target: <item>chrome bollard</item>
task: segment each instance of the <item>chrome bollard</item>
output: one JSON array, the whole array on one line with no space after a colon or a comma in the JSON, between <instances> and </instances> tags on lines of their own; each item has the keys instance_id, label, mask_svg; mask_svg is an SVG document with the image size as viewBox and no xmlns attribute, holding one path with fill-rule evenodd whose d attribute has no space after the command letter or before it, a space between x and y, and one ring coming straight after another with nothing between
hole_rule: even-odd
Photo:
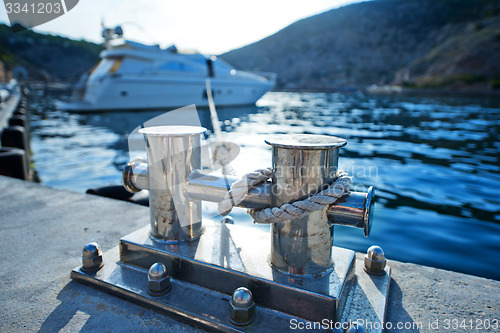
<instances>
[{"instance_id":1,"label":"chrome bollard","mask_svg":"<svg viewBox=\"0 0 500 333\"><path fill-rule=\"evenodd\" d=\"M369 317L382 326L386 310L391 271L381 249L370 248L361 267L354 251L333 246L334 224L364 229L366 237L370 230L373 199L373 188L368 193L336 191L344 197L333 199L317 196L311 205L303 202L284 215L274 208L261 213L251 212L251 216L266 215L258 221L271 223L271 243L267 231L232 224L232 219L226 216L222 224L218 219L201 224L201 201L225 202L220 206L226 211L236 204L253 209L273 208L305 199L322 191L336 180L340 146L346 145L346 140L330 136L298 135L275 136L265 141L272 146L273 170L261 170L257 173L240 178L201 172L201 136L205 129L198 127L168 126L142 129L147 146L147 161L135 160L128 163L123 172L124 186L132 192L147 188L150 192L150 207L151 227L145 226L120 239L120 247L106 252L106 269L100 270L99 252L94 256L83 253L82 266L72 270L71 277L160 311L165 311L202 328L220 331L234 331L248 325L248 329L259 332L286 331L290 329L290 317L302 321L340 323ZM250 188L243 182L248 179L257 179ZM171 288L179 295L164 296ZM231 194L234 201L228 205ZM338 185L348 183L343 179Z\"/></svg>"},{"instance_id":2,"label":"chrome bollard","mask_svg":"<svg viewBox=\"0 0 500 333\"><path fill-rule=\"evenodd\" d=\"M346 140L337 137L304 135L281 135L264 141L272 146L273 176L270 196L272 208L303 199L312 194L318 193L334 180L338 168L339 148L346 144ZM327 212L327 206L322 210L313 212L309 215L304 217L273 224L271 232L271 262L274 267L287 273L303 275L315 275L329 269L332 265L333 227L328 223Z\"/></svg>"},{"instance_id":3,"label":"chrome bollard","mask_svg":"<svg viewBox=\"0 0 500 333\"><path fill-rule=\"evenodd\" d=\"M201 168L201 136L207 129L193 126L159 126L140 129L139 133L143 134L146 140L147 160L147 165L143 162L136 160L129 162L124 169L123 176L124 185L130 192L136 192L142 189L149 188L149 194L151 227L150 236L157 241L182 241L196 238L202 233L201 214L201 202L188 201L182 193L182 186L192 172L197 169Z\"/></svg>"},{"instance_id":4,"label":"chrome bollard","mask_svg":"<svg viewBox=\"0 0 500 333\"><path fill-rule=\"evenodd\" d=\"M200 128L179 130L172 127L168 130L176 132L159 134L153 128L140 130L145 136L149 144L148 153L148 162L137 160L130 161L124 169L123 178L125 187L132 192L150 187L151 236L160 240L181 240L194 238L201 233L201 218L201 201L221 202L231 183L238 181L236 177L201 173L196 169L200 167ZM300 275L316 275L332 268L333 225L342 225L363 229L366 237L370 234L374 199L374 191L371 186L367 193L353 192L320 211L316 211L305 217L278 223L272 225L271 264L277 269L283 272ZM303 199L322 190L335 179L338 167L339 148L346 144L346 140L339 137L315 135L279 135L264 141L273 147L273 180L252 189L238 206L255 209L273 207ZM190 217L190 230L180 226L177 216L182 214ZM166 184L180 184L172 194ZM170 147L173 152L165 154L161 147ZM182 205L174 205L174 195ZM184 207L181 212L178 207Z\"/></svg>"}]
</instances>

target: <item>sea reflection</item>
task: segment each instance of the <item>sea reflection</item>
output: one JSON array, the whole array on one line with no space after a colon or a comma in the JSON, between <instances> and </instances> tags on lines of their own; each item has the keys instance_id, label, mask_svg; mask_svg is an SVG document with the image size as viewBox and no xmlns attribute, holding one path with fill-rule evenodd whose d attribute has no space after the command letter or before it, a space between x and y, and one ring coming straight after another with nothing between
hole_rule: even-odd
<instances>
[{"instance_id":1,"label":"sea reflection","mask_svg":"<svg viewBox=\"0 0 500 333\"><path fill-rule=\"evenodd\" d=\"M377 202L372 236L368 239L362 238L362 231L340 227L335 229L335 245L363 251L372 244L381 245L391 259L415 262L500 279L499 263L500 241L500 200L498 196L500 185L500 99L398 97L394 96L367 96L359 94L281 93L267 93L254 107L217 109L227 139L241 146L241 152L232 165L240 173L271 165L270 147L263 142L269 134L284 133L301 133L335 135L346 138L349 144L341 150L339 166L352 174L357 191L372 184L377 190ZM122 166L128 158L127 134L141 123L165 112L165 110L141 112L117 112L80 114L55 111L51 104L34 96L32 103L35 113L32 123L35 166L43 183L48 185L82 192L91 187L120 182ZM207 127L211 136L212 127L208 110L201 108L198 112L202 126ZM236 209L232 215L236 221L251 224L250 217L241 209ZM204 209L207 216L213 216L213 207Z\"/></svg>"}]
</instances>

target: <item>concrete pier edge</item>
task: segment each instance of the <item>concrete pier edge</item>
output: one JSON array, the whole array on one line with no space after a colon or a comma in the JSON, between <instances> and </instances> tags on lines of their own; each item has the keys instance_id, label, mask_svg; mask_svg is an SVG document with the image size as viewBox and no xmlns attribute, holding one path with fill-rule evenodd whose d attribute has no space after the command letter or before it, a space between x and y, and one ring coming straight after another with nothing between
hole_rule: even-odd
<instances>
[{"instance_id":1,"label":"concrete pier edge","mask_svg":"<svg viewBox=\"0 0 500 333\"><path fill-rule=\"evenodd\" d=\"M134 204L96 196L49 188L42 185L0 176L0 252L2 256L0 271L0 331L18 332L23 331L116 331L135 332L139 330L181 332L197 332L201 330L176 321L169 317L73 281L69 277L70 270L80 264L81 248L90 241L97 241L105 251L117 246L119 238L149 223L149 208ZM392 327L385 332L495 332L494 323L500 324L500 282L474 276L406 263L389 261L392 271L392 276L386 321ZM361 260L364 254L359 253L357 258ZM464 320L466 327L460 326Z\"/></svg>"}]
</instances>

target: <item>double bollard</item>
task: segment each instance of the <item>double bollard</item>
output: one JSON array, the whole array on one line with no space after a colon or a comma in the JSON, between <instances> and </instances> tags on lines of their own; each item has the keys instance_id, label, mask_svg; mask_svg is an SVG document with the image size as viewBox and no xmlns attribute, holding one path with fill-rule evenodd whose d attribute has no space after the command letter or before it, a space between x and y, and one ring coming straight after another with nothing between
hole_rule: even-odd
<instances>
[{"instance_id":1,"label":"double bollard","mask_svg":"<svg viewBox=\"0 0 500 333\"><path fill-rule=\"evenodd\" d=\"M126 166L123 173L124 186L131 192L137 192L143 189L149 189L151 231L150 236L154 241L162 243L177 243L196 239L203 233L201 201L220 202L237 178L221 174L207 174L201 170L202 137L206 129L201 127L185 126L161 126L141 129L146 142L147 160L132 160ZM311 213L303 217L272 224L270 260L273 268L285 273L306 276L316 276L332 268L333 225L342 225L364 229L365 236L369 235L372 221L371 217L374 191L371 186L367 193L351 192L325 208ZM339 149L346 144L346 140L333 136L293 134L274 136L264 141L272 147L272 179L251 189L238 206L254 209L275 207L301 200L319 192L334 181L338 171Z\"/></svg>"}]
</instances>

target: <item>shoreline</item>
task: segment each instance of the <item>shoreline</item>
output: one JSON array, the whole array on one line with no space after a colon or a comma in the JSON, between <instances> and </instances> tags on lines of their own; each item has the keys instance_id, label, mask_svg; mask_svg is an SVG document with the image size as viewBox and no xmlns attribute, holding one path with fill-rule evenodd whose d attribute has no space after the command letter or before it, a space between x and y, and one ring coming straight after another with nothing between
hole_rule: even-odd
<instances>
[{"instance_id":1,"label":"shoreline","mask_svg":"<svg viewBox=\"0 0 500 333\"><path fill-rule=\"evenodd\" d=\"M462 97L500 97L500 89L493 90L486 88L471 87L455 88L412 88L395 85L375 85L358 87L359 86L352 86L336 88L306 88L302 89L284 88L273 89L269 92L315 93L336 93L347 94L362 93L370 95L391 95L414 96L443 96L447 97L451 96ZM56 82L28 81L24 83L30 88L35 89L66 90L71 90L75 83L61 82Z\"/></svg>"},{"instance_id":2,"label":"shoreline","mask_svg":"<svg viewBox=\"0 0 500 333\"><path fill-rule=\"evenodd\" d=\"M451 96L462 97L500 97L500 90L483 89L473 88L427 88L411 88L399 86L390 86L386 85L384 86L370 86L364 89L364 92L371 95L393 95L416 96L443 96L447 97Z\"/></svg>"},{"instance_id":3,"label":"shoreline","mask_svg":"<svg viewBox=\"0 0 500 333\"><path fill-rule=\"evenodd\" d=\"M274 89L270 92L308 93L328 93L350 94L361 93L369 95L390 95L413 96L419 96L454 97L499 98L500 96L500 90L480 89L471 89L463 88L459 89L445 88L440 89L432 88L409 88L398 86L367 86L367 87L348 89Z\"/></svg>"}]
</instances>

